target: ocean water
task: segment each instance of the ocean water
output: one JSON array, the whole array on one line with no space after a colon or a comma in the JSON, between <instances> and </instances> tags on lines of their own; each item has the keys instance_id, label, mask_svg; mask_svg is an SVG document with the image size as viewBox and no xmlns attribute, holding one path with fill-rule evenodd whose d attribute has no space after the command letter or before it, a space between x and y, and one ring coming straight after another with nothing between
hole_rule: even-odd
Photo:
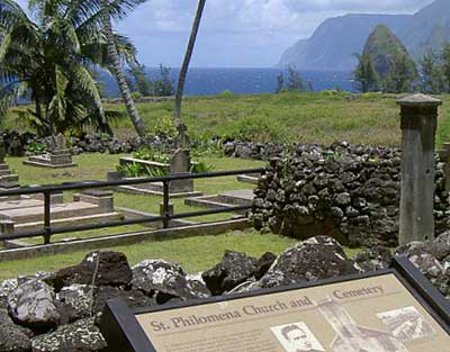
<instances>
[{"instance_id":1,"label":"ocean water","mask_svg":"<svg viewBox=\"0 0 450 352\"><path fill-rule=\"evenodd\" d=\"M273 68L190 68L188 74L185 87L185 95L215 95L227 90L237 94L247 94L270 93L276 91L277 81L277 76L284 70ZM351 72L333 72L329 71L325 72L315 71L299 71L303 79L310 82L314 91L320 91L328 89L340 89L351 92L355 90ZM112 76L105 74L101 74L99 79L105 83L107 96L114 97L120 96L115 80ZM159 68L147 68L147 75L152 79L159 79ZM179 69L171 69L170 74L175 85L178 78Z\"/></svg>"}]
</instances>

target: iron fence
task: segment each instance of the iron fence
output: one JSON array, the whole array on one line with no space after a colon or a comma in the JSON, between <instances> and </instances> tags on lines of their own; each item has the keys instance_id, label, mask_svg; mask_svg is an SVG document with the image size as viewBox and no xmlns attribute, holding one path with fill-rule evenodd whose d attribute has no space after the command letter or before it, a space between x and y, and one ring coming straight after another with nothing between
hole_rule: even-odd
<instances>
[{"instance_id":1,"label":"iron fence","mask_svg":"<svg viewBox=\"0 0 450 352\"><path fill-rule=\"evenodd\" d=\"M164 228L168 228L170 220L181 219L223 213L250 210L252 205L243 205L217 208L204 210L172 214L170 210L170 182L189 179L193 180L198 179L204 179L228 176L234 176L242 174L259 174L263 172L265 168L255 168L251 169L213 172L197 174L174 174L162 177L117 180L111 181L85 181L65 183L56 185L51 185L29 186L0 192L0 197L9 196L17 196L39 194L44 194L44 224L43 229L28 231L0 234L0 240L4 241L43 236L45 245L51 243L51 237L56 234L62 234L71 232L84 231L105 228L155 222L162 222ZM133 219L129 219L76 226L63 226L55 228L52 227L51 213L51 194L68 191L109 188L130 185L161 182L163 185L163 192L162 211L160 216L144 216Z\"/></svg>"}]
</instances>

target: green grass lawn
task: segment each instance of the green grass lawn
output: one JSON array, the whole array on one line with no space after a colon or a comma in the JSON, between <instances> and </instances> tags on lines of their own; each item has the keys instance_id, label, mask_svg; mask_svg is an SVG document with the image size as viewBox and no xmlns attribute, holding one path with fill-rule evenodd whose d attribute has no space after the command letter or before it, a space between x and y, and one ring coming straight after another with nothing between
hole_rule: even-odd
<instances>
[{"instance_id":1,"label":"green grass lawn","mask_svg":"<svg viewBox=\"0 0 450 352\"><path fill-rule=\"evenodd\" d=\"M109 249L125 253L131 265L145 259L162 259L179 263L188 272L194 273L208 269L219 262L225 250L235 250L255 256L259 256L268 251L279 254L298 240L275 235L262 235L253 229L244 231L234 231L223 235L194 237L170 240L145 242L133 245L113 247ZM4 262L0 262L0 280L34 273L38 271L54 271L67 266L76 264L82 260L88 251L78 251L72 253ZM349 256L355 255L357 250L346 250Z\"/></svg>"},{"instance_id":2,"label":"green grass lawn","mask_svg":"<svg viewBox=\"0 0 450 352\"><path fill-rule=\"evenodd\" d=\"M183 116L192 139L205 139L214 136L249 139L261 142L272 141L329 144L338 140L375 145L400 145L399 108L396 104L396 96L376 94L353 95L345 93L334 94L284 93L283 94L241 95L186 98L183 107ZM258 255L266 251L280 252L296 240L270 235L264 236L250 230L243 233L231 233L219 236L209 236L153 242L114 248L126 253L132 263L149 258L162 258L179 262L188 271L203 270L215 264L221 257L224 249L232 249ZM23 158L8 158L7 162L20 177L21 184L52 184L85 180L105 180L107 171L112 171L120 155L89 154L74 157L75 162L79 164L78 168L63 170L38 169L22 164ZM86 253L81 251L67 254L0 263L0 279L34 272L53 270L79 262ZM172 114L173 101L141 104L137 105L151 133L169 129ZM160 197L138 196L116 193L115 205L155 213L159 211ZM233 176L214 179L194 181L196 189L207 194L213 194L221 191L248 188L247 184L238 183ZM263 162L208 156L199 159L215 165L216 170L240 169L263 166ZM437 137L438 144L450 141L450 95L440 96L445 104L441 107ZM111 105L106 107L123 112L123 117L115 122L113 127L119 138L133 137L134 133L123 106ZM126 231L137 231L143 228L137 225L125 228L107 229L58 236L54 238L96 236ZM13 113L3 120L0 127L25 131L29 127ZM176 213L198 209L185 206L181 200L173 200ZM224 215L213 215L199 220L220 220ZM66 199L70 199L72 194L67 192ZM34 243L42 241L38 237Z\"/></svg>"},{"instance_id":3,"label":"green grass lawn","mask_svg":"<svg viewBox=\"0 0 450 352\"><path fill-rule=\"evenodd\" d=\"M38 168L23 164L24 158L17 158L11 157L6 160L12 170L20 176L20 182L22 186L36 184L55 184L85 180L105 180L107 171L112 171L122 155L94 154L85 154L74 156L74 160L79 166L75 168L57 170ZM115 203L116 207L128 208L141 211L158 214L162 196L137 195L115 192ZM235 175L216 178L195 180L195 189L205 194L216 194L220 192L239 189L252 188L253 185L237 182ZM264 166L264 162L259 161L210 156L205 156L198 159L215 166L215 171L244 169ZM139 231L144 228L140 225L94 230L52 236L52 241L57 241L64 238L101 236L115 233ZM229 213L224 213L191 218L187 218L194 221L207 222L228 219L233 215ZM204 209L185 205L183 199L171 199L174 206L175 213L196 211ZM40 236L32 239L22 240L26 243L40 244L44 241ZM65 200L70 201L74 192L65 192Z\"/></svg>"},{"instance_id":4,"label":"green grass lawn","mask_svg":"<svg viewBox=\"0 0 450 352\"><path fill-rule=\"evenodd\" d=\"M239 95L199 97L187 97L183 104L183 117L192 139L201 139L216 136L236 138L249 138L260 142L273 141L328 144L344 140L354 143L360 143L376 145L400 145L399 107L395 104L398 96L378 93L356 94L340 93L336 94L318 93L303 93L287 92L280 94ZM173 101L163 101L150 103L138 104L138 108L150 132L167 131L171 124ZM444 103L440 110L438 137L439 144L450 140L450 95L438 96ZM133 137L135 133L122 105L108 105L106 108L122 112L122 117L115 122L113 128L117 135L122 138ZM17 114L12 113L8 118L2 119L1 128L28 130L26 122L19 119Z\"/></svg>"}]
</instances>

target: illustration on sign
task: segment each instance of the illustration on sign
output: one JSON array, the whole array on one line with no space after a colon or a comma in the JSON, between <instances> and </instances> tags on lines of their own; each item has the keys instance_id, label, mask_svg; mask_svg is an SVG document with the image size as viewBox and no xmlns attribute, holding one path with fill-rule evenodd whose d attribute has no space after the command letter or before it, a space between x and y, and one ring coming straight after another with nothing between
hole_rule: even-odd
<instances>
[{"instance_id":1,"label":"illustration on sign","mask_svg":"<svg viewBox=\"0 0 450 352\"><path fill-rule=\"evenodd\" d=\"M319 302L318 306L320 311L336 333L336 336L331 346L333 352L407 352L405 346L392 334L366 327L357 325L345 308L333 299L328 298Z\"/></svg>"},{"instance_id":2,"label":"illustration on sign","mask_svg":"<svg viewBox=\"0 0 450 352\"><path fill-rule=\"evenodd\" d=\"M421 338L429 337L435 334L435 332L431 326L426 322L423 316L419 313L415 307L410 306L405 308L387 311L382 313L376 314L388 328L396 338L405 343Z\"/></svg>"},{"instance_id":3,"label":"illustration on sign","mask_svg":"<svg viewBox=\"0 0 450 352\"><path fill-rule=\"evenodd\" d=\"M323 347L304 322L298 322L296 323L272 327L271 329L274 334L284 348L286 352L325 352Z\"/></svg>"}]
</instances>

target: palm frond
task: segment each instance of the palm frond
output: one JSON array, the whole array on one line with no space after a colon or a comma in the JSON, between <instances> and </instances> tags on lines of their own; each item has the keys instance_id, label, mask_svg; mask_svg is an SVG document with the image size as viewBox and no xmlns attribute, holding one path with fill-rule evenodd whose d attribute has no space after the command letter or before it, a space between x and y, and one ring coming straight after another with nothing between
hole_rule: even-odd
<instances>
[{"instance_id":1,"label":"palm frond","mask_svg":"<svg viewBox=\"0 0 450 352\"><path fill-rule=\"evenodd\" d=\"M80 86L83 92L89 96L92 100L96 108L104 120L104 112L100 94L97 85L90 72L83 66L79 65L76 69L74 73L76 80Z\"/></svg>"},{"instance_id":2,"label":"palm frond","mask_svg":"<svg viewBox=\"0 0 450 352\"><path fill-rule=\"evenodd\" d=\"M115 39L118 52L121 57L121 59L131 65L136 64L137 62L136 55L137 57L137 50L136 48L129 38L123 35L118 34L114 34L114 39Z\"/></svg>"},{"instance_id":3,"label":"palm frond","mask_svg":"<svg viewBox=\"0 0 450 352\"><path fill-rule=\"evenodd\" d=\"M11 34L9 33L4 36L2 41L0 44L0 61L1 63L4 59L11 44L12 40Z\"/></svg>"},{"instance_id":4,"label":"palm frond","mask_svg":"<svg viewBox=\"0 0 450 352\"><path fill-rule=\"evenodd\" d=\"M50 115L54 121L64 121L66 108L65 93L69 81L63 72L61 68L57 65L55 68L55 93L52 98L49 107Z\"/></svg>"}]
</instances>

